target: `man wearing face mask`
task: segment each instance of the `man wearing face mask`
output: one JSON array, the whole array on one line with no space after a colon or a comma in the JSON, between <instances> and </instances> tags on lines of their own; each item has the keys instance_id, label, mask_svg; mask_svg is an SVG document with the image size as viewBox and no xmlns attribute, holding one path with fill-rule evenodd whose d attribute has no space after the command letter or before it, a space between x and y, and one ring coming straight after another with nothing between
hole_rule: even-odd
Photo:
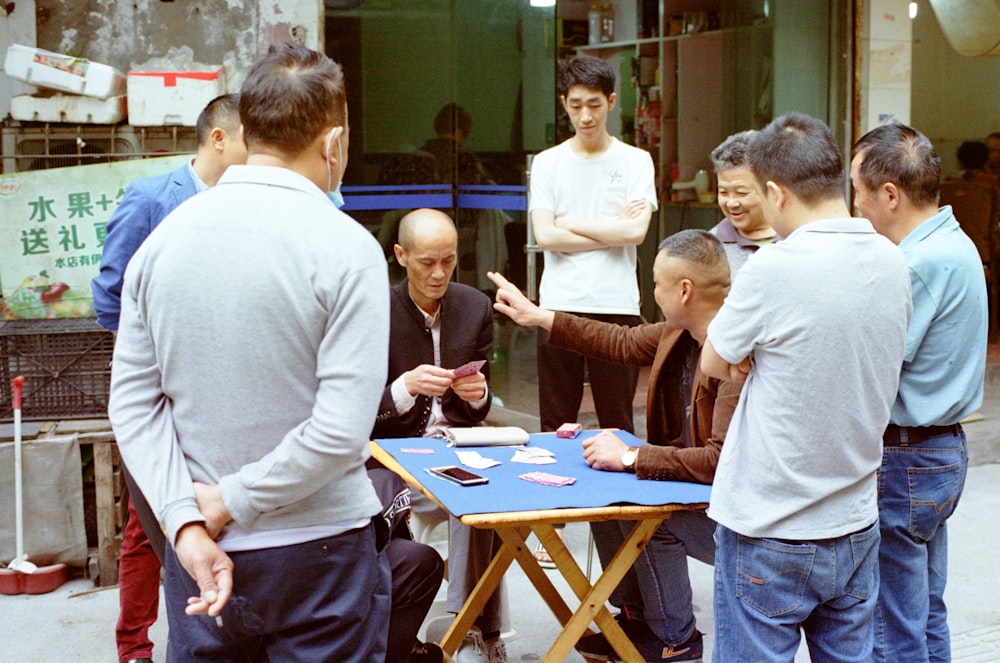
<instances>
[{"instance_id":1,"label":"man wearing face mask","mask_svg":"<svg viewBox=\"0 0 1000 663\"><path fill-rule=\"evenodd\" d=\"M347 168L348 115L342 68L324 55L296 44L277 44L250 70L240 92L240 113L248 154L247 165L230 167L214 188L181 204L139 248L125 272L119 331L114 356L109 414L124 459L167 533L164 586L171 660L188 662L230 660L317 660L359 663L384 659L390 600L390 571L384 550L388 533L379 498L366 473L370 431L385 380L389 323L388 280L380 247L365 228L335 208L327 197Z\"/></svg>"},{"instance_id":2,"label":"man wearing face mask","mask_svg":"<svg viewBox=\"0 0 1000 663\"><path fill-rule=\"evenodd\" d=\"M176 171L163 175L136 180L129 185L121 202L108 222L99 273L91 282L99 325L113 332L118 330L122 282L126 266L137 249L153 229L184 200L215 185L229 165L246 163L247 152L240 128L238 95L230 94L215 98L206 105L196 121L197 152L194 159ZM148 628L156 621L159 601L160 570L165 542L156 520L126 467L123 475L129 489L128 518L125 525L119 560L120 612L115 631L120 663L147 663L152 660L153 644L148 635Z\"/></svg>"}]
</instances>

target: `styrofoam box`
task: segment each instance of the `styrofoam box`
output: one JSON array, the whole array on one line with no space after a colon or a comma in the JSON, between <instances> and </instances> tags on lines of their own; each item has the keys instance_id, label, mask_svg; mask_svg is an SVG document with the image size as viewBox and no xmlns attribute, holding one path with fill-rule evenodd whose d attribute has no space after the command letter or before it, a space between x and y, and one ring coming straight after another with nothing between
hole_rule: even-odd
<instances>
[{"instance_id":1,"label":"styrofoam box","mask_svg":"<svg viewBox=\"0 0 1000 663\"><path fill-rule=\"evenodd\" d=\"M3 70L12 78L37 86L101 99L124 95L126 88L126 78L123 73L110 66L97 63L84 59L17 44L12 44L8 48Z\"/></svg>"},{"instance_id":2,"label":"styrofoam box","mask_svg":"<svg viewBox=\"0 0 1000 663\"><path fill-rule=\"evenodd\" d=\"M224 66L220 65L208 71L183 71L163 72L129 71L127 78L128 113L129 123L134 126L156 126L171 125L194 126L200 113L211 100L225 93L226 87Z\"/></svg>"},{"instance_id":3,"label":"styrofoam box","mask_svg":"<svg viewBox=\"0 0 1000 663\"><path fill-rule=\"evenodd\" d=\"M26 95L15 96L11 100L10 114L15 120L57 123L61 122L83 124L117 124L126 117L126 96L117 96L101 99L79 95L54 94L50 96Z\"/></svg>"}]
</instances>

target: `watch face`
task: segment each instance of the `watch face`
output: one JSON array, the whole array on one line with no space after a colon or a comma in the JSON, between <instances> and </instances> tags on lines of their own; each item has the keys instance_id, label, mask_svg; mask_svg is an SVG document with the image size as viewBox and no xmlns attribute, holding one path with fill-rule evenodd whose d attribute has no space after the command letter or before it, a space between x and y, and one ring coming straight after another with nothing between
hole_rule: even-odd
<instances>
[{"instance_id":1,"label":"watch face","mask_svg":"<svg viewBox=\"0 0 1000 663\"><path fill-rule=\"evenodd\" d=\"M634 465L636 458L636 450L630 449L623 454L621 459L623 464L626 468L630 468Z\"/></svg>"}]
</instances>

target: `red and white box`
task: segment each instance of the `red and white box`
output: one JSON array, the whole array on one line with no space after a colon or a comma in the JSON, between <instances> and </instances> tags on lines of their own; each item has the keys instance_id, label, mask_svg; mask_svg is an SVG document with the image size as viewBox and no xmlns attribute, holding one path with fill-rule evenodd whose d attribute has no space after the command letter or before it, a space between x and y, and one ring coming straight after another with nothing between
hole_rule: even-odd
<instances>
[{"instance_id":1,"label":"red and white box","mask_svg":"<svg viewBox=\"0 0 1000 663\"><path fill-rule=\"evenodd\" d=\"M194 126L200 113L210 101L226 92L225 67L220 65L207 70L195 71L129 71L127 78L128 114L129 124L136 126L160 126L171 125Z\"/></svg>"},{"instance_id":2,"label":"red and white box","mask_svg":"<svg viewBox=\"0 0 1000 663\"><path fill-rule=\"evenodd\" d=\"M560 438L576 438L582 430L582 424L578 423L571 423L567 422L560 425L556 430L556 436Z\"/></svg>"},{"instance_id":3,"label":"red and white box","mask_svg":"<svg viewBox=\"0 0 1000 663\"><path fill-rule=\"evenodd\" d=\"M124 74L111 66L93 62L87 59L52 52L32 47L12 43L8 48L4 64L4 71L8 76L31 85L101 99L124 95L126 88L126 78Z\"/></svg>"}]
</instances>

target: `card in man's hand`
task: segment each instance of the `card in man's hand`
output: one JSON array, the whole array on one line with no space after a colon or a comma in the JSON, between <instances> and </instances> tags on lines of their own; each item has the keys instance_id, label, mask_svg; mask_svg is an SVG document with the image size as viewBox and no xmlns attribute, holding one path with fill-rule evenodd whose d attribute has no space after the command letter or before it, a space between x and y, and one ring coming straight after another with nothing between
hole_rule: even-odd
<instances>
[{"instance_id":1,"label":"card in man's hand","mask_svg":"<svg viewBox=\"0 0 1000 663\"><path fill-rule=\"evenodd\" d=\"M459 378L475 374L485 365L486 361L484 360L473 360L462 365L455 369L454 368L455 378Z\"/></svg>"}]
</instances>

